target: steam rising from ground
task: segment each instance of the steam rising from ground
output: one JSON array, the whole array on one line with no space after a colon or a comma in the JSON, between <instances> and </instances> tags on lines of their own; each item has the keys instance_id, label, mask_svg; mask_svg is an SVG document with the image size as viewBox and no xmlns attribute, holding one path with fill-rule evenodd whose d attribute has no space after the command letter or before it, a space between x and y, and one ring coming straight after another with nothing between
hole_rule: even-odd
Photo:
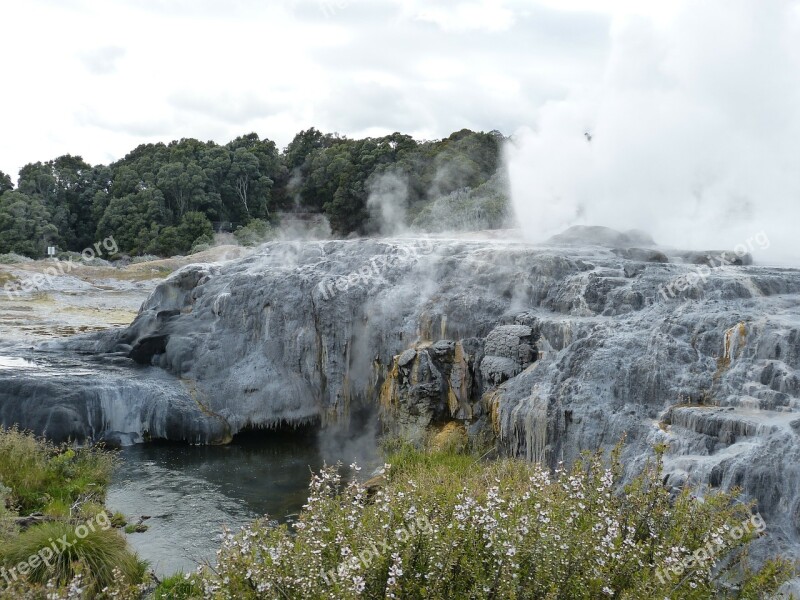
<instances>
[{"instance_id":1,"label":"steam rising from ground","mask_svg":"<svg viewBox=\"0 0 800 600\"><path fill-rule=\"evenodd\" d=\"M407 229L406 220L406 214L408 203L408 185L406 180L392 172L381 174L370 186L370 192L367 202L367 206L373 220L377 223L381 235L393 235L402 233Z\"/></svg>"},{"instance_id":2,"label":"steam rising from ground","mask_svg":"<svg viewBox=\"0 0 800 600\"><path fill-rule=\"evenodd\" d=\"M800 245L796 229L800 223L800 69L800 1L714 0L686 4L669 22L657 23L643 17L617 18L611 29L612 46L601 87L570 94L565 100L544 105L534 128L518 132L507 151L514 209L527 238L539 241L574 224L604 225L623 230L633 228L645 229L661 244L697 249L732 248L763 232L770 240L769 248L756 253L756 260L800 264Z\"/></svg>"}]
</instances>

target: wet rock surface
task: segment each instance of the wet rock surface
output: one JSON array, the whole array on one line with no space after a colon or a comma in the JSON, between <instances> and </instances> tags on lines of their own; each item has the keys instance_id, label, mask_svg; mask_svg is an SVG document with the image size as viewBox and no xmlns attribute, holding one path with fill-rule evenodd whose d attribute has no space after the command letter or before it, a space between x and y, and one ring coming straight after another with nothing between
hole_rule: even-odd
<instances>
[{"instance_id":1,"label":"wet rock surface","mask_svg":"<svg viewBox=\"0 0 800 600\"><path fill-rule=\"evenodd\" d=\"M24 370L0 370L0 412L3 422L63 433L171 438L214 444L243 429L345 421L364 406L376 407L385 428L414 438L456 420L471 433L492 432L502 452L551 464L573 460L581 451L612 447L625 436L627 465L636 470L655 443L667 443L667 482L716 487L741 486L770 522L776 547L797 548L800 527L800 270L772 267L702 261L703 254L653 249L638 235L609 240L604 232L599 246L536 246L500 241L361 240L266 244L255 254L226 264L186 266L157 287L129 328L74 338L45 348L56 355L91 357L104 370L86 378L64 373L60 389ZM125 416L105 414L109 407L126 406ZM108 404L111 393L120 394L118 404ZM631 245L605 247L620 240Z\"/></svg>"}]
</instances>

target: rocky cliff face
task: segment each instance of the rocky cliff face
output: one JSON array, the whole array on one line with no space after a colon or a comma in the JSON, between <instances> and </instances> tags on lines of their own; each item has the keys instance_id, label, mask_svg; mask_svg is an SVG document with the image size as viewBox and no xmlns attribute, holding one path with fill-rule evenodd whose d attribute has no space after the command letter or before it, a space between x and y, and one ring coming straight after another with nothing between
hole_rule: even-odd
<instances>
[{"instance_id":1,"label":"rocky cliff face","mask_svg":"<svg viewBox=\"0 0 800 600\"><path fill-rule=\"evenodd\" d=\"M472 435L493 433L502 452L552 464L573 459L580 451L611 447L625 436L629 463L634 468L655 443L668 443L667 482L743 487L778 528L780 540L796 544L800 529L800 270L747 265L749 257L720 261L705 253L678 254L656 249L525 245L499 241L355 240L266 244L257 254L223 265L195 265L181 269L156 289L129 328L43 347L53 353L80 352L95 360L89 374L79 378L62 369L58 380L0 369L0 418L58 436L99 437L111 435L124 441L160 437L203 443L224 442L239 430L311 423L346 422L353 411L375 406L385 427L415 438L452 420L463 422Z\"/></svg>"}]
</instances>

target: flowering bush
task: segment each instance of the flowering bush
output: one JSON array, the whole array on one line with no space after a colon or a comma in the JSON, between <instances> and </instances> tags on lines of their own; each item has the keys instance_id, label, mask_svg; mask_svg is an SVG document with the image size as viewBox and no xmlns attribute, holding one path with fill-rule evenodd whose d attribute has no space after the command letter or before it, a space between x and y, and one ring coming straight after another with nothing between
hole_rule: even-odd
<instances>
[{"instance_id":1,"label":"flowering bush","mask_svg":"<svg viewBox=\"0 0 800 600\"><path fill-rule=\"evenodd\" d=\"M754 572L745 567L742 549L759 531L740 525L753 519L748 506L737 502L734 494L718 493L699 501L688 490L673 497L661 484L660 456L627 486L620 488L620 465L616 456L608 469L599 456L588 456L569 471L559 470L553 475L537 465L518 460L479 463L468 457L423 454L403 449L384 469L385 485L364 485L356 475L345 484L338 468L327 467L311 479L309 500L296 523L277 526L263 519L235 534L226 534L215 568L206 567L190 578L196 594L209 598L343 599L356 598L594 599L599 598L756 598L777 587L791 574L787 564L776 559Z\"/></svg>"}]
</instances>

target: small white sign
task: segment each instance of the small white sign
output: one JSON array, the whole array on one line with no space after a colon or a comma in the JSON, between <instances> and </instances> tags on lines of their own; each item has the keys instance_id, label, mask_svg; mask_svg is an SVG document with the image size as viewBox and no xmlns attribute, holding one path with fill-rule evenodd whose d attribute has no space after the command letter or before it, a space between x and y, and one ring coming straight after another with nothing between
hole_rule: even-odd
<instances>
[{"instance_id":1,"label":"small white sign","mask_svg":"<svg viewBox=\"0 0 800 600\"><path fill-rule=\"evenodd\" d=\"M47 251L48 256L55 256L56 252L56 247L52 246L48 246Z\"/></svg>"}]
</instances>

